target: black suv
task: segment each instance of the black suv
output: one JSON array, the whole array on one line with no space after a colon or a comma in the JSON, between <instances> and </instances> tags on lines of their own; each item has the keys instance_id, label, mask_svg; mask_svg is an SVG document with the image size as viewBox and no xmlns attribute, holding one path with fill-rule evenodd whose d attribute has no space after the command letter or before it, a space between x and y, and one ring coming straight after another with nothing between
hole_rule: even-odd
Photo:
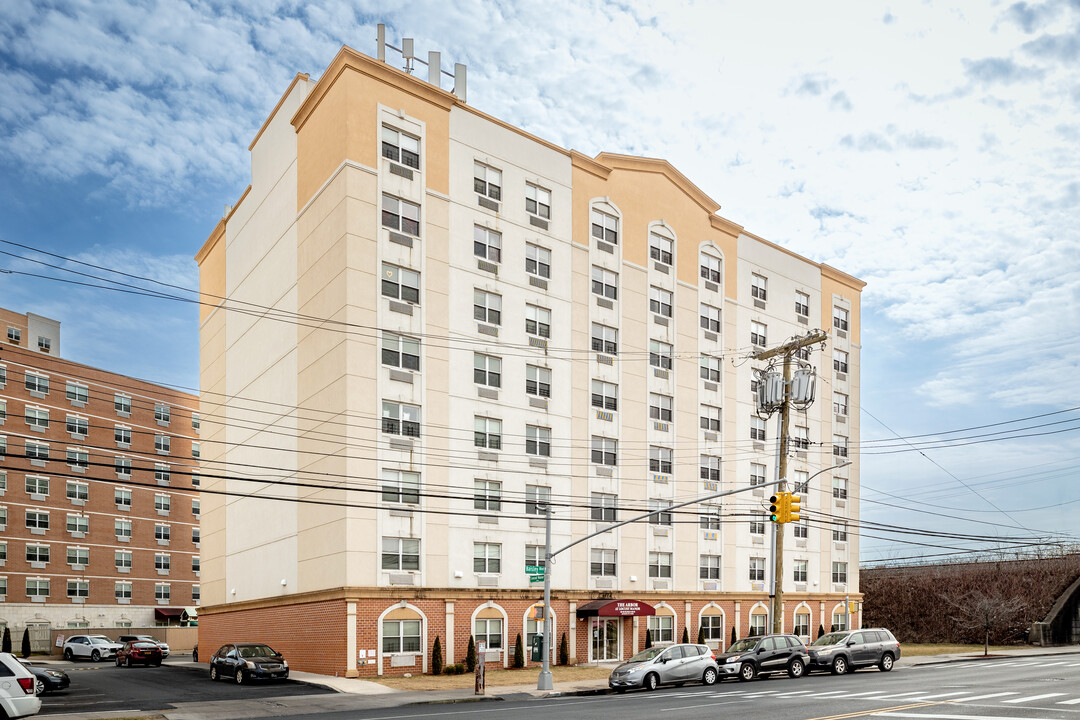
<instances>
[{"instance_id":1,"label":"black suv","mask_svg":"<svg viewBox=\"0 0 1080 720\"><path fill-rule=\"evenodd\" d=\"M834 632L826 634L817 639L809 648L810 661L807 670L830 671L834 674L843 674L859 668L876 665L881 671L890 671L901 653L899 643L889 631L881 628L871 629L863 629Z\"/></svg>"},{"instance_id":2,"label":"black suv","mask_svg":"<svg viewBox=\"0 0 1080 720\"><path fill-rule=\"evenodd\" d=\"M768 675L772 673L785 672L792 678L797 678L803 675L808 662L807 648L796 635L771 635L747 637L732 644L725 653L717 655L716 659L720 672L721 678L737 675L741 681L751 680L758 675Z\"/></svg>"}]
</instances>

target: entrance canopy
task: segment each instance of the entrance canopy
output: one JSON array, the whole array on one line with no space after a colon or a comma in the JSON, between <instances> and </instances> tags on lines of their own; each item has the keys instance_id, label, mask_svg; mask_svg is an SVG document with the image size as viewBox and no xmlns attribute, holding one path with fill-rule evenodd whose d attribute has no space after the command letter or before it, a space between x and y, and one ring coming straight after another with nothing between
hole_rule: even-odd
<instances>
[{"instance_id":1,"label":"entrance canopy","mask_svg":"<svg viewBox=\"0 0 1080 720\"><path fill-rule=\"evenodd\" d=\"M179 619L184 612L184 608L171 608L165 607L163 608L155 608L155 615L156 619L161 620Z\"/></svg>"},{"instance_id":2,"label":"entrance canopy","mask_svg":"<svg viewBox=\"0 0 1080 720\"><path fill-rule=\"evenodd\" d=\"M595 617L617 617L648 616L655 615L655 609L646 603L635 600L598 600L590 602L577 608L577 614L578 618Z\"/></svg>"}]
</instances>

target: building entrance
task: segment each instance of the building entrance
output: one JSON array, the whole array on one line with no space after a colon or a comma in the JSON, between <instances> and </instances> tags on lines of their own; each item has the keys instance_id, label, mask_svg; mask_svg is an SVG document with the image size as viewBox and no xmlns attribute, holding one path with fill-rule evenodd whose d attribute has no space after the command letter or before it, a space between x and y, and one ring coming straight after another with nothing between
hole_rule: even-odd
<instances>
[{"instance_id":1,"label":"building entrance","mask_svg":"<svg viewBox=\"0 0 1080 720\"><path fill-rule=\"evenodd\" d=\"M589 662L599 662L619 660L619 631L621 623L621 619L593 617L590 623L591 638Z\"/></svg>"}]
</instances>

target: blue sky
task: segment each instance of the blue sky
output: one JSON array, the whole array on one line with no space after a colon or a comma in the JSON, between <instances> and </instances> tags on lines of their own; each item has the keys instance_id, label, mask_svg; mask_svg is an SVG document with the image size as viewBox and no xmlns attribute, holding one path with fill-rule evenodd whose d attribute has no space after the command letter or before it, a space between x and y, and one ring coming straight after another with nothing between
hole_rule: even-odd
<instances>
[{"instance_id":1,"label":"blue sky","mask_svg":"<svg viewBox=\"0 0 1080 720\"><path fill-rule=\"evenodd\" d=\"M0 4L0 59L5 85L0 111L0 238L193 288L197 275L192 256L248 180L247 144L296 71L318 75L343 43L373 55L376 22L386 22L390 39L414 36L418 51L440 50L445 63L468 64L470 104L568 148L665 157L724 207L720 212L749 230L868 281L863 300L863 441L893 436L925 434L993 423L1080 406L1080 171L1080 0L978 3L500 2L286 2L160 2L8 0ZM1057 532L1072 528L1070 502L1080 500L1080 430L1054 435L897 454L863 454L864 520L990 536L1021 532L972 520ZM62 320L64 354L75 360L185 387L197 386L197 326L194 306L99 291L0 274L0 305ZM944 551L864 538L865 561ZM0 255L0 267L34 271L27 262ZM979 545L942 539L953 548Z\"/></svg>"}]
</instances>

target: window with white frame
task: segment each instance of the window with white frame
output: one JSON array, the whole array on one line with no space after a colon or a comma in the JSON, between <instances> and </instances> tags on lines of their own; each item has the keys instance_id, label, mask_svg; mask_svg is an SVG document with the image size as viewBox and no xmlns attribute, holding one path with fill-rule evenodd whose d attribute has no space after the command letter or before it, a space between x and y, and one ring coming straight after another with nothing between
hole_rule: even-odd
<instances>
[{"instance_id":1,"label":"window with white frame","mask_svg":"<svg viewBox=\"0 0 1080 720\"><path fill-rule=\"evenodd\" d=\"M474 353L474 382L479 385L497 388L501 387L501 359L496 357L479 353Z\"/></svg>"},{"instance_id":2,"label":"window with white frame","mask_svg":"<svg viewBox=\"0 0 1080 720\"><path fill-rule=\"evenodd\" d=\"M389 264L382 263L381 294L388 298L414 304L419 304L420 274L414 271Z\"/></svg>"},{"instance_id":3,"label":"window with white frame","mask_svg":"<svg viewBox=\"0 0 1080 720\"><path fill-rule=\"evenodd\" d=\"M833 437L833 455L837 457L848 457L848 440L847 436L835 435Z\"/></svg>"},{"instance_id":4,"label":"window with white frame","mask_svg":"<svg viewBox=\"0 0 1080 720\"><path fill-rule=\"evenodd\" d=\"M526 256L525 265L526 273L544 279L549 279L551 271L551 251L547 249L531 243L526 243Z\"/></svg>"},{"instance_id":5,"label":"window with white frame","mask_svg":"<svg viewBox=\"0 0 1080 720\"><path fill-rule=\"evenodd\" d=\"M605 493L591 493L590 516L593 521L602 522L617 522L617 495Z\"/></svg>"},{"instance_id":6,"label":"window with white frame","mask_svg":"<svg viewBox=\"0 0 1080 720\"><path fill-rule=\"evenodd\" d=\"M474 255L497 264L501 262L501 233L478 225L474 225Z\"/></svg>"},{"instance_id":7,"label":"window with white frame","mask_svg":"<svg viewBox=\"0 0 1080 720\"><path fill-rule=\"evenodd\" d=\"M847 562L832 562L832 582L839 584L847 582Z\"/></svg>"},{"instance_id":8,"label":"window with white frame","mask_svg":"<svg viewBox=\"0 0 1080 720\"><path fill-rule=\"evenodd\" d=\"M837 610L832 615L832 624L830 630L832 632L846 631L848 629L847 625L848 617L844 610Z\"/></svg>"},{"instance_id":9,"label":"window with white frame","mask_svg":"<svg viewBox=\"0 0 1080 720\"><path fill-rule=\"evenodd\" d=\"M382 364L391 367L417 371L420 371L420 339L401 335L383 330L382 341Z\"/></svg>"},{"instance_id":10,"label":"window with white frame","mask_svg":"<svg viewBox=\"0 0 1080 720\"><path fill-rule=\"evenodd\" d=\"M67 381L65 390L66 398L70 401L84 404L88 402L88 386L72 381Z\"/></svg>"},{"instance_id":11,"label":"window with white frame","mask_svg":"<svg viewBox=\"0 0 1080 720\"><path fill-rule=\"evenodd\" d=\"M616 384L594 379L591 382L591 405L602 410L618 411L618 387Z\"/></svg>"},{"instance_id":12,"label":"window with white frame","mask_svg":"<svg viewBox=\"0 0 1080 720\"><path fill-rule=\"evenodd\" d=\"M155 463L155 469L154 473L155 481L162 484L168 484L171 479L171 467L169 464L161 463Z\"/></svg>"},{"instance_id":13,"label":"window with white frame","mask_svg":"<svg viewBox=\"0 0 1080 720\"><path fill-rule=\"evenodd\" d=\"M591 235L598 240L606 242L614 245L619 243L619 218L594 208L590 211L591 231Z\"/></svg>"},{"instance_id":14,"label":"window with white frame","mask_svg":"<svg viewBox=\"0 0 1080 720\"><path fill-rule=\"evenodd\" d=\"M647 617L647 631L653 644L664 643L670 643L674 642L674 617L671 615L655 615Z\"/></svg>"},{"instance_id":15,"label":"window with white frame","mask_svg":"<svg viewBox=\"0 0 1080 720\"><path fill-rule=\"evenodd\" d=\"M649 451L649 466L650 472L665 474L670 474L672 471L672 449L658 446L650 446Z\"/></svg>"},{"instance_id":16,"label":"window with white frame","mask_svg":"<svg viewBox=\"0 0 1080 720\"><path fill-rule=\"evenodd\" d=\"M804 494L808 493L808 489L809 475L808 471L799 470L795 470L792 477L793 487L793 492L797 494Z\"/></svg>"},{"instance_id":17,"label":"window with white frame","mask_svg":"<svg viewBox=\"0 0 1080 720\"><path fill-rule=\"evenodd\" d=\"M722 374L722 358L708 356L703 354L700 358L700 377L705 380L712 382L720 382Z\"/></svg>"},{"instance_id":18,"label":"window with white frame","mask_svg":"<svg viewBox=\"0 0 1080 720\"><path fill-rule=\"evenodd\" d=\"M126 550L118 550L114 552L114 563L116 568L132 568L133 562L133 552Z\"/></svg>"},{"instance_id":19,"label":"window with white frame","mask_svg":"<svg viewBox=\"0 0 1080 720\"><path fill-rule=\"evenodd\" d=\"M848 330L849 324L849 310L840 307L834 306L833 309L833 326L838 330L844 331Z\"/></svg>"},{"instance_id":20,"label":"window with white frame","mask_svg":"<svg viewBox=\"0 0 1080 720\"><path fill-rule=\"evenodd\" d=\"M67 415L65 425L66 432L70 434L84 436L88 434L88 418L72 415Z\"/></svg>"},{"instance_id":21,"label":"window with white frame","mask_svg":"<svg viewBox=\"0 0 1080 720\"><path fill-rule=\"evenodd\" d=\"M503 621L499 618L477 618L474 623L474 636L477 643L485 643L488 650L500 650L503 646Z\"/></svg>"},{"instance_id":22,"label":"window with white frame","mask_svg":"<svg viewBox=\"0 0 1080 720\"><path fill-rule=\"evenodd\" d=\"M526 425L526 454L544 457L550 457L551 453L551 432L550 428L536 426L530 425Z\"/></svg>"},{"instance_id":23,"label":"window with white frame","mask_svg":"<svg viewBox=\"0 0 1080 720\"><path fill-rule=\"evenodd\" d=\"M26 578L26 595L29 597L48 597L50 593L50 580L47 578Z\"/></svg>"},{"instance_id":24,"label":"window with white frame","mask_svg":"<svg viewBox=\"0 0 1080 720\"><path fill-rule=\"evenodd\" d=\"M201 429L201 416L197 413L191 413L191 421L192 429L197 432Z\"/></svg>"},{"instance_id":25,"label":"window with white frame","mask_svg":"<svg viewBox=\"0 0 1080 720\"><path fill-rule=\"evenodd\" d=\"M420 539L383 537L382 542L381 569L386 570L419 570L420 552Z\"/></svg>"},{"instance_id":26,"label":"window with white frame","mask_svg":"<svg viewBox=\"0 0 1080 720\"><path fill-rule=\"evenodd\" d=\"M114 526L115 534L117 538L132 538L132 520L115 519Z\"/></svg>"},{"instance_id":27,"label":"window with white frame","mask_svg":"<svg viewBox=\"0 0 1080 720\"><path fill-rule=\"evenodd\" d=\"M705 641L723 642L724 638L724 617L721 615L703 615L700 619L700 624Z\"/></svg>"},{"instance_id":28,"label":"window with white frame","mask_svg":"<svg viewBox=\"0 0 1080 720\"><path fill-rule=\"evenodd\" d=\"M699 525L702 530L720 530L722 518L722 507L713 505L703 505L699 517Z\"/></svg>"},{"instance_id":29,"label":"window with white frame","mask_svg":"<svg viewBox=\"0 0 1080 720\"><path fill-rule=\"evenodd\" d=\"M617 329L597 323L592 323L591 328L591 347L593 351L613 355L618 354L618 333Z\"/></svg>"},{"instance_id":30,"label":"window with white frame","mask_svg":"<svg viewBox=\"0 0 1080 720\"><path fill-rule=\"evenodd\" d=\"M714 580L719 580L721 576L721 556L715 555L701 555L699 558L699 579Z\"/></svg>"},{"instance_id":31,"label":"window with white frame","mask_svg":"<svg viewBox=\"0 0 1080 720\"><path fill-rule=\"evenodd\" d=\"M201 457L201 443L194 440L191 444L191 458L197 459Z\"/></svg>"},{"instance_id":32,"label":"window with white frame","mask_svg":"<svg viewBox=\"0 0 1080 720\"><path fill-rule=\"evenodd\" d=\"M649 552L649 578L671 578L672 572L672 557L671 553L661 552Z\"/></svg>"},{"instance_id":33,"label":"window with white frame","mask_svg":"<svg viewBox=\"0 0 1080 720\"><path fill-rule=\"evenodd\" d=\"M164 435L155 435L155 450L161 453L169 454L171 447L171 440L170 436Z\"/></svg>"},{"instance_id":34,"label":"window with white frame","mask_svg":"<svg viewBox=\"0 0 1080 720\"><path fill-rule=\"evenodd\" d=\"M721 313L720 309L702 303L700 306L700 326L707 331L717 333L721 332Z\"/></svg>"},{"instance_id":35,"label":"window with white frame","mask_svg":"<svg viewBox=\"0 0 1080 720\"><path fill-rule=\"evenodd\" d=\"M484 291L478 289L474 289L474 319L478 321L496 325L501 325L501 296L496 294Z\"/></svg>"},{"instance_id":36,"label":"window with white frame","mask_svg":"<svg viewBox=\"0 0 1080 720\"><path fill-rule=\"evenodd\" d=\"M767 633L767 622L768 616L764 611L755 613L750 616L750 621L749 636L761 636Z\"/></svg>"},{"instance_id":37,"label":"window with white frame","mask_svg":"<svg viewBox=\"0 0 1080 720\"><path fill-rule=\"evenodd\" d=\"M161 403L155 403L155 422L168 424L171 420L171 409L168 405Z\"/></svg>"},{"instance_id":38,"label":"window with white frame","mask_svg":"<svg viewBox=\"0 0 1080 720\"><path fill-rule=\"evenodd\" d=\"M673 345L655 340L650 340L650 346L649 361L651 366L664 370L670 370L673 365Z\"/></svg>"},{"instance_id":39,"label":"window with white frame","mask_svg":"<svg viewBox=\"0 0 1080 720\"><path fill-rule=\"evenodd\" d=\"M756 535L763 536L765 532L766 518L766 513L759 511L752 511L749 526L751 536Z\"/></svg>"},{"instance_id":40,"label":"window with white frame","mask_svg":"<svg viewBox=\"0 0 1080 720\"><path fill-rule=\"evenodd\" d=\"M794 448L798 450L804 450L808 449L810 445L809 432L809 428L806 426L800 426L796 425L792 431L791 442Z\"/></svg>"},{"instance_id":41,"label":"window with white frame","mask_svg":"<svg viewBox=\"0 0 1080 720\"><path fill-rule=\"evenodd\" d=\"M795 311L797 315L806 318L809 314L809 303L810 297L807 293L796 291L795 296Z\"/></svg>"},{"instance_id":42,"label":"window with white frame","mask_svg":"<svg viewBox=\"0 0 1080 720\"><path fill-rule=\"evenodd\" d=\"M114 595L116 599L131 599L132 595L132 589L133 583L129 581L116 581L114 584Z\"/></svg>"},{"instance_id":43,"label":"window with white frame","mask_svg":"<svg viewBox=\"0 0 1080 720\"><path fill-rule=\"evenodd\" d=\"M593 265L591 271L591 290L593 294L612 300L617 300L618 296L618 274L614 272L598 266Z\"/></svg>"},{"instance_id":44,"label":"window with white frame","mask_svg":"<svg viewBox=\"0 0 1080 720\"><path fill-rule=\"evenodd\" d=\"M672 500L652 499L649 502L649 510L654 513L649 516L649 523L655 525L672 526L673 514L669 508L673 505Z\"/></svg>"},{"instance_id":45,"label":"window with white frame","mask_svg":"<svg viewBox=\"0 0 1080 720\"><path fill-rule=\"evenodd\" d=\"M810 617L809 613L801 612L797 612L794 617L793 634L802 637L810 637Z\"/></svg>"},{"instance_id":46,"label":"window with white frame","mask_svg":"<svg viewBox=\"0 0 1080 720\"><path fill-rule=\"evenodd\" d=\"M72 468L87 468L89 464L89 454L85 449L79 448L68 448L66 452L67 462Z\"/></svg>"},{"instance_id":47,"label":"window with white frame","mask_svg":"<svg viewBox=\"0 0 1080 720\"><path fill-rule=\"evenodd\" d=\"M159 571L169 571L171 568L171 555L164 553L155 553L155 569Z\"/></svg>"},{"instance_id":48,"label":"window with white frame","mask_svg":"<svg viewBox=\"0 0 1080 720\"><path fill-rule=\"evenodd\" d=\"M706 431L719 432L721 429L721 408L708 405L700 405L700 427Z\"/></svg>"},{"instance_id":49,"label":"window with white frame","mask_svg":"<svg viewBox=\"0 0 1080 720\"><path fill-rule=\"evenodd\" d=\"M25 422L32 429L48 430L50 422L50 415L48 409L34 407L30 406L26 406L24 410Z\"/></svg>"},{"instance_id":50,"label":"window with white frame","mask_svg":"<svg viewBox=\"0 0 1080 720\"><path fill-rule=\"evenodd\" d=\"M48 477L30 475L25 476L25 490L27 494L45 496L49 496L50 485L50 481Z\"/></svg>"},{"instance_id":51,"label":"window with white frame","mask_svg":"<svg viewBox=\"0 0 1080 720\"><path fill-rule=\"evenodd\" d=\"M26 390L32 393L49 394L49 376L29 371L24 372Z\"/></svg>"},{"instance_id":52,"label":"window with white frame","mask_svg":"<svg viewBox=\"0 0 1080 720\"><path fill-rule=\"evenodd\" d=\"M537 336L541 338L549 338L551 330L551 310L534 305L526 304L525 308L526 312L525 329L527 334Z\"/></svg>"},{"instance_id":53,"label":"window with white frame","mask_svg":"<svg viewBox=\"0 0 1080 720\"><path fill-rule=\"evenodd\" d=\"M650 258L665 265L671 265L673 257L673 239L656 233L650 233Z\"/></svg>"},{"instance_id":54,"label":"window with white frame","mask_svg":"<svg viewBox=\"0 0 1080 720\"><path fill-rule=\"evenodd\" d=\"M422 652L421 620L384 620L382 624L383 634L383 642L382 649L383 653L417 653Z\"/></svg>"},{"instance_id":55,"label":"window with white frame","mask_svg":"<svg viewBox=\"0 0 1080 720\"><path fill-rule=\"evenodd\" d=\"M154 536L157 541L169 541L171 538L171 529L169 525L161 524L155 524Z\"/></svg>"},{"instance_id":56,"label":"window with white frame","mask_svg":"<svg viewBox=\"0 0 1080 720\"><path fill-rule=\"evenodd\" d=\"M763 346L767 344L767 326L763 323L752 321L750 337L751 343L756 346Z\"/></svg>"},{"instance_id":57,"label":"window with white frame","mask_svg":"<svg viewBox=\"0 0 1080 720\"><path fill-rule=\"evenodd\" d=\"M0 560L5 562L8 558L8 549L6 541L0 541Z\"/></svg>"},{"instance_id":58,"label":"window with white frame","mask_svg":"<svg viewBox=\"0 0 1080 720\"><path fill-rule=\"evenodd\" d=\"M201 503L199 499L192 499L192 513L194 517L199 518L201 514Z\"/></svg>"},{"instance_id":59,"label":"window with white frame","mask_svg":"<svg viewBox=\"0 0 1080 720\"><path fill-rule=\"evenodd\" d=\"M68 514L66 518L66 528L69 533L80 533L85 534L89 532L89 518L82 515L72 514Z\"/></svg>"},{"instance_id":60,"label":"window with white frame","mask_svg":"<svg viewBox=\"0 0 1080 720\"><path fill-rule=\"evenodd\" d=\"M550 191L539 186L527 182L525 190L525 205L527 213L546 220L550 219L551 205L551 195Z\"/></svg>"},{"instance_id":61,"label":"window with white frame","mask_svg":"<svg viewBox=\"0 0 1080 720\"><path fill-rule=\"evenodd\" d=\"M35 529L48 530L50 526L49 513L44 511L34 510L25 510L25 527L29 529Z\"/></svg>"},{"instance_id":62,"label":"window with white frame","mask_svg":"<svg viewBox=\"0 0 1080 720\"><path fill-rule=\"evenodd\" d=\"M501 495L502 483L498 481L476 479L474 482L474 509L489 512L501 512Z\"/></svg>"},{"instance_id":63,"label":"window with white frame","mask_svg":"<svg viewBox=\"0 0 1080 720\"><path fill-rule=\"evenodd\" d=\"M501 544L491 543L474 543L473 567L473 571L477 573L487 573L496 574L501 572Z\"/></svg>"},{"instance_id":64,"label":"window with white frame","mask_svg":"<svg viewBox=\"0 0 1080 720\"><path fill-rule=\"evenodd\" d=\"M193 573L199 573L201 570L201 563L200 556L196 555L191 557L191 568Z\"/></svg>"},{"instance_id":65,"label":"window with white frame","mask_svg":"<svg viewBox=\"0 0 1080 720\"><path fill-rule=\"evenodd\" d=\"M0 364L0 385L5 385L7 382L7 369L5 365Z\"/></svg>"},{"instance_id":66,"label":"window with white frame","mask_svg":"<svg viewBox=\"0 0 1080 720\"><path fill-rule=\"evenodd\" d=\"M26 457L33 460L48 460L50 455L49 448L47 444L26 440L24 444L24 452Z\"/></svg>"},{"instance_id":67,"label":"window with white frame","mask_svg":"<svg viewBox=\"0 0 1080 720\"><path fill-rule=\"evenodd\" d=\"M199 487L201 484L201 476L193 472L190 477L191 479L191 483L193 487Z\"/></svg>"},{"instance_id":68,"label":"window with white frame","mask_svg":"<svg viewBox=\"0 0 1080 720\"><path fill-rule=\"evenodd\" d=\"M701 455L699 460L700 478L704 480L708 480L716 482L720 480L721 462L721 458L717 456Z\"/></svg>"},{"instance_id":69,"label":"window with white frame","mask_svg":"<svg viewBox=\"0 0 1080 720\"><path fill-rule=\"evenodd\" d=\"M201 537L201 533L200 528L196 527L192 529L192 543L197 547L199 547Z\"/></svg>"},{"instance_id":70,"label":"window with white frame","mask_svg":"<svg viewBox=\"0 0 1080 720\"><path fill-rule=\"evenodd\" d=\"M114 501L117 506L126 508L130 508L132 504L132 490L121 488L114 488Z\"/></svg>"},{"instance_id":71,"label":"window with white frame","mask_svg":"<svg viewBox=\"0 0 1080 720\"><path fill-rule=\"evenodd\" d=\"M832 540L835 542L846 542L848 538L848 527L846 522L834 522L832 526Z\"/></svg>"},{"instance_id":72,"label":"window with white frame","mask_svg":"<svg viewBox=\"0 0 1080 720\"><path fill-rule=\"evenodd\" d=\"M155 599L159 601L169 601L171 598L171 586L166 583L155 583Z\"/></svg>"},{"instance_id":73,"label":"window with white frame","mask_svg":"<svg viewBox=\"0 0 1080 720\"><path fill-rule=\"evenodd\" d=\"M525 495L525 514L530 515L545 515L545 509L550 502L551 494L551 488L547 486L527 484Z\"/></svg>"},{"instance_id":74,"label":"window with white frame","mask_svg":"<svg viewBox=\"0 0 1080 720\"><path fill-rule=\"evenodd\" d=\"M114 395L114 408L117 413L124 413L129 415L131 411L131 397L118 393Z\"/></svg>"},{"instance_id":75,"label":"window with white frame","mask_svg":"<svg viewBox=\"0 0 1080 720\"><path fill-rule=\"evenodd\" d=\"M390 160L415 169L419 169L420 165L419 147L420 143L419 139L384 124L381 129L381 147L383 156Z\"/></svg>"},{"instance_id":76,"label":"window with white frame","mask_svg":"<svg viewBox=\"0 0 1080 720\"><path fill-rule=\"evenodd\" d=\"M833 394L833 410L836 415L844 416L848 416L848 395L843 393L835 392Z\"/></svg>"},{"instance_id":77,"label":"window with white frame","mask_svg":"<svg viewBox=\"0 0 1080 720\"><path fill-rule=\"evenodd\" d=\"M168 512L171 510L171 495L159 493L155 495L155 511Z\"/></svg>"},{"instance_id":78,"label":"window with white frame","mask_svg":"<svg viewBox=\"0 0 1080 720\"><path fill-rule=\"evenodd\" d=\"M122 426L114 426L114 440L119 445L130 445L131 441L131 433L132 431L130 427Z\"/></svg>"},{"instance_id":79,"label":"window with white frame","mask_svg":"<svg viewBox=\"0 0 1080 720\"><path fill-rule=\"evenodd\" d=\"M766 430L766 419L756 416L752 416L750 426L750 436L752 440L763 441L767 439Z\"/></svg>"},{"instance_id":80,"label":"window with white frame","mask_svg":"<svg viewBox=\"0 0 1080 720\"><path fill-rule=\"evenodd\" d=\"M848 353L844 351L833 349L833 367L835 372L840 373L848 373Z\"/></svg>"},{"instance_id":81,"label":"window with white frame","mask_svg":"<svg viewBox=\"0 0 1080 720\"><path fill-rule=\"evenodd\" d=\"M804 518L798 522L792 523L794 538L804 540L808 539L809 531L809 524L808 519ZM800 498L800 502L805 506L805 498Z\"/></svg>"},{"instance_id":82,"label":"window with white frame","mask_svg":"<svg viewBox=\"0 0 1080 720\"><path fill-rule=\"evenodd\" d=\"M17 343L21 342L21 329L11 326L7 326L7 338L9 342Z\"/></svg>"},{"instance_id":83,"label":"window with white frame","mask_svg":"<svg viewBox=\"0 0 1080 720\"><path fill-rule=\"evenodd\" d=\"M381 221L383 226L393 231L397 231L407 235L418 237L420 226L420 206L406 200L384 193L382 199Z\"/></svg>"},{"instance_id":84,"label":"window with white frame","mask_svg":"<svg viewBox=\"0 0 1080 720\"><path fill-rule=\"evenodd\" d=\"M551 394L551 369L530 365L526 365L526 394L543 398L548 398Z\"/></svg>"},{"instance_id":85,"label":"window with white frame","mask_svg":"<svg viewBox=\"0 0 1080 720\"><path fill-rule=\"evenodd\" d=\"M0 424L3 424L7 417L7 401L4 399L0 399Z\"/></svg>"},{"instance_id":86,"label":"window with white frame","mask_svg":"<svg viewBox=\"0 0 1080 720\"><path fill-rule=\"evenodd\" d=\"M614 466L617 464L617 440L598 436L592 436L591 441L591 462L595 464Z\"/></svg>"},{"instance_id":87,"label":"window with white frame","mask_svg":"<svg viewBox=\"0 0 1080 720\"><path fill-rule=\"evenodd\" d=\"M31 563L49 563L51 558L50 546L46 545L28 544L25 547L25 554L26 562Z\"/></svg>"},{"instance_id":88,"label":"window with white frame","mask_svg":"<svg viewBox=\"0 0 1080 720\"><path fill-rule=\"evenodd\" d=\"M767 300L767 277L754 273L752 273L751 282L751 294L752 298L763 301Z\"/></svg>"},{"instance_id":89,"label":"window with white frame","mask_svg":"<svg viewBox=\"0 0 1080 720\"><path fill-rule=\"evenodd\" d=\"M649 302L650 312L668 318L672 318L672 293L666 290L654 286L649 289Z\"/></svg>"},{"instance_id":90,"label":"window with white frame","mask_svg":"<svg viewBox=\"0 0 1080 720\"><path fill-rule=\"evenodd\" d=\"M420 437L421 408L419 406L387 401L383 401L381 427L383 433L408 437Z\"/></svg>"},{"instance_id":91,"label":"window with white frame","mask_svg":"<svg viewBox=\"0 0 1080 720\"><path fill-rule=\"evenodd\" d=\"M89 598L89 581L78 579L69 579L67 582L67 596L73 598Z\"/></svg>"},{"instance_id":92,"label":"window with white frame","mask_svg":"<svg viewBox=\"0 0 1080 720\"><path fill-rule=\"evenodd\" d=\"M843 500L847 498L848 492L847 490L848 482L846 478L838 477L833 477L832 482L832 496L836 499Z\"/></svg>"},{"instance_id":93,"label":"window with white frame","mask_svg":"<svg viewBox=\"0 0 1080 720\"><path fill-rule=\"evenodd\" d=\"M722 264L720 259L707 254L700 255L700 276L704 279L716 283L720 283L722 276Z\"/></svg>"},{"instance_id":94,"label":"window with white frame","mask_svg":"<svg viewBox=\"0 0 1080 720\"><path fill-rule=\"evenodd\" d=\"M613 549L606 549L594 548L590 550L590 575L596 577L614 577L617 573L617 551Z\"/></svg>"},{"instance_id":95,"label":"window with white frame","mask_svg":"<svg viewBox=\"0 0 1080 720\"><path fill-rule=\"evenodd\" d=\"M89 492L87 483L72 481L66 481L66 495L67 499L75 501L88 501Z\"/></svg>"},{"instance_id":96,"label":"window with white frame","mask_svg":"<svg viewBox=\"0 0 1080 720\"><path fill-rule=\"evenodd\" d=\"M481 196L497 201L501 200L501 188L502 182L501 171L479 163L474 163L474 191Z\"/></svg>"},{"instance_id":97,"label":"window with white frame","mask_svg":"<svg viewBox=\"0 0 1080 720\"><path fill-rule=\"evenodd\" d=\"M493 450L497 450L501 449L501 439L502 421L497 419L489 418L481 416L474 416L474 446Z\"/></svg>"},{"instance_id":98,"label":"window with white frame","mask_svg":"<svg viewBox=\"0 0 1080 720\"><path fill-rule=\"evenodd\" d=\"M808 561L797 559L793 561L793 581L797 583L806 583L808 576Z\"/></svg>"},{"instance_id":99,"label":"window with white frame","mask_svg":"<svg viewBox=\"0 0 1080 720\"><path fill-rule=\"evenodd\" d=\"M673 397L655 393L649 393L649 415L651 419L666 422L671 422L673 414Z\"/></svg>"},{"instance_id":100,"label":"window with white frame","mask_svg":"<svg viewBox=\"0 0 1080 720\"><path fill-rule=\"evenodd\" d=\"M765 558L757 557L751 557L749 560L749 580L752 582L763 582L765 578Z\"/></svg>"},{"instance_id":101,"label":"window with white frame","mask_svg":"<svg viewBox=\"0 0 1080 720\"><path fill-rule=\"evenodd\" d=\"M538 566L546 569L545 547L540 545L526 545L525 550L525 566Z\"/></svg>"}]
</instances>

